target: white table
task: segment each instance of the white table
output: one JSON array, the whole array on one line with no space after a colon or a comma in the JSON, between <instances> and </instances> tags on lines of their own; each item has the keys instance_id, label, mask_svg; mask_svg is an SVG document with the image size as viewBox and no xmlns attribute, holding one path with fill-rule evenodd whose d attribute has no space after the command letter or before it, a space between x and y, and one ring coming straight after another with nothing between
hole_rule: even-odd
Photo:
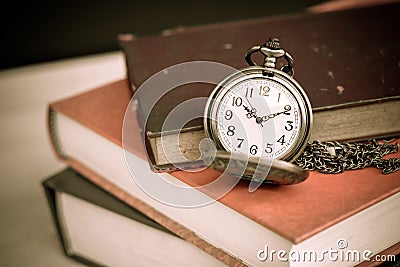
<instances>
[{"instance_id":1,"label":"white table","mask_svg":"<svg viewBox=\"0 0 400 267\"><path fill-rule=\"evenodd\" d=\"M112 81L120 79L126 76L125 62L121 51L107 53L39 64L0 71L0 143L1 147L0 166L1 170L0 183L0 205L1 210L0 231L0 266L82 266L63 255L41 184L42 180L65 168L65 164L57 159L51 147L47 130L47 107L49 103L93 88Z\"/></svg>"}]
</instances>

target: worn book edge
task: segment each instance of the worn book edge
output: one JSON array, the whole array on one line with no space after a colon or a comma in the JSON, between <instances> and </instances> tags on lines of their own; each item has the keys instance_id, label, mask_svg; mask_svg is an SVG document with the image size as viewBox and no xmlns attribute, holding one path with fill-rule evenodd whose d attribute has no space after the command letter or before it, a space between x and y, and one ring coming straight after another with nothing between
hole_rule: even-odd
<instances>
[{"instance_id":1,"label":"worn book edge","mask_svg":"<svg viewBox=\"0 0 400 267\"><path fill-rule=\"evenodd\" d=\"M317 140L322 142L327 141L364 141L373 138L390 138L400 135L400 100L400 96L397 96L343 104L314 110L314 123L312 128L310 141ZM172 131L160 133L152 133L149 137L152 149L155 156L155 161L160 169L171 164L188 162L197 160L201 155L199 148L200 141L207 137L202 126L189 129Z\"/></svg>"}]
</instances>

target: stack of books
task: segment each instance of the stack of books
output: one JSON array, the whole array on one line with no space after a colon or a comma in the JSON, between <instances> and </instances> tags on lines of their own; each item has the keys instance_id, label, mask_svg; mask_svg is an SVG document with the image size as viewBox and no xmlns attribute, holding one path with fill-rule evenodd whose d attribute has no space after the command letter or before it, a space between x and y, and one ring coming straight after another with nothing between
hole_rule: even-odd
<instances>
[{"instance_id":1,"label":"stack of books","mask_svg":"<svg viewBox=\"0 0 400 267\"><path fill-rule=\"evenodd\" d=\"M324 174L313 171L305 182L289 186L264 186L249 194L247 182L241 181L229 192L221 198L196 208L181 208L166 204L150 196L136 183L125 162L127 152L135 170L134 174L160 172L163 179L176 184L195 188L214 180L220 173L209 168L196 172L174 169L172 163L157 147L158 138L162 135L160 124L169 108L160 108L147 125L142 125L139 115L129 122L130 132L136 141L124 155L122 131L126 109L136 88L152 75L174 64L195 60L217 61L238 68L244 67L243 53L250 47L264 42L268 36L277 36L296 60L296 78L303 86L309 96L314 110L315 120L312 137L319 140L356 140L368 138L397 137L400 133L400 81L399 68L400 56L399 37L390 30L398 24L399 4L319 14L305 14L178 29L158 36L137 38L126 34L120 38L128 69L127 78L49 105L48 123L51 139L56 155L68 164L68 169L44 181L43 185L59 236L66 255L88 265L126 266L309 266L321 264L325 266L349 266L356 265L375 266L384 261L395 262L400 250L400 172L383 175L380 170L372 168L347 171L340 174ZM186 168L194 168L189 159L198 156L197 145L204 135L201 125L194 123L179 140L184 139L189 157ZM197 90L187 87L186 98L208 95L210 89ZM172 107L185 99L170 96L157 104ZM207 197L207 192L194 189L189 197ZM400 157L399 152L390 157ZM372 20L377 15L380 20Z\"/></svg>"}]
</instances>

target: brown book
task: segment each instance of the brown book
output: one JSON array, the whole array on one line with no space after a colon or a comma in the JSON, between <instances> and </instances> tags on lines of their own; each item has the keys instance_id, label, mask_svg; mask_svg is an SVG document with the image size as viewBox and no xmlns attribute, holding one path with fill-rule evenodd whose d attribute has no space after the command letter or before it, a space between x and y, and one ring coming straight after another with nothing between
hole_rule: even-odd
<instances>
[{"instance_id":1,"label":"brown book","mask_svg":"<svg viewBox=\"0 0 400 267\"><path fill-rule=\"evenodd\" d=\"M400 3L395 4L317 14L303 13L299 14L217 24L187 28L183 27L173 30L166 31L161 35L137 38L127 35L121 36L120 43L125 54L129 80L133 91L154 74L166 68L179 63L202 60L222 63L239 69L247 66L243 56L250 47L264 43L269 36L279 37L282 45L294 58L295 78L302 85L309 97L314 110L315 118L311 139L323 141L342 140L355 140L399 135L400 131L400 86L399 64L400 60L400 37L392 31L399 26ZM160 130L165 118L170 111L180 103L195 97L207 97L213 88L211 84L188 84L177 88L161 99L151 112L146 125L142 126L146 133L146 144L150 152L149 156L155 171L170 171L175 169L170 164L176 157L173 152L168 152L168 161L165 151L160 144L161 134L177 134L177 129ZM194 160L199 158L198 143L204 136L202 120L196 120L187 125L180 137L180 148L187 158L187 167L196 166ZM150 92L138 94L139 104L147 113L150 104L148 100ZM204 106L199 105L196 111L199 117L203 116ZM172 151L177 151L178 143L169 143ZM177 139L171 136L172 141Z\"/></svg>"},{"instance_id":2,"label":"brown book","mask_svg":"<svg viewBox=\"0 0 400 267\"><path fill-rule=\"evenodd\" d=\"M123 80L53 104L49 108L49 130L56 151L69 165L98 185L173 232L227 264L233 266L245 265L256 266L264 266L266 262L261 261L266 245L269 250L300 251L315 249L319 255L323 249L338 249L337 241L342 239L347 241L349 250L370 251L375 254L392 246L400 241L400 217L397 211L400 195L400 172L384 175L379 170L372 168L349 171L335 175L331 175L312 172L307 180L300 184L288 186L263 186L254 192L249 194L247 181L240 182L226 195L212 204L193 209L182 209L170 206L154 199L140 189L129 173L122 150L122 125L126 108L130 99L127 81ZM160 174L175 182L196 186L208 183L220 174L210 168L200 172L179 171ZM141 141L130 146L136 164L134 168L149 168ZM138 122L132 121L132 134L140 136ZM279 262L275 256L276 265L288 266L290 262ZM348 262L328 262L337 266L350 264ZM195 190L194 194L205 193Z\"/></svg>"}]
</instances>

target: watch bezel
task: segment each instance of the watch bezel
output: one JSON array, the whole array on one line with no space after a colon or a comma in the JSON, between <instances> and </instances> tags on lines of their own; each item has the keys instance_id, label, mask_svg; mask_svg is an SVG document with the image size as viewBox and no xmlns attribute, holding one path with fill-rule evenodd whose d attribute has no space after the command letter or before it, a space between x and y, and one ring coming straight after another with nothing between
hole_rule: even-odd
<instances>
[{"instance_id":1,"label":"watch bezel","mask_svg":"<svg viewBox=\"0 0 400 267\"><path fill-rule=\"evenodd\" d=\"M214 141L217 149L220 150L226 150L219 139L216 119L217 117L218 105L228 92L232 88L237 84L246 80L257 78L269 79L279 83L288 89L295 99L299 104L299 109L301 123L298 136L295 144L282 155L276 159L292 162L302 153L306 146L311 134L312 122L312 111L310 102L301 85L290 76L284 72L277 69L258 66L251 66L240 70L227 77L216 86L210 95L205 108L204 119L204 127L206 136Z\"/></svg>"}]
</instances>

